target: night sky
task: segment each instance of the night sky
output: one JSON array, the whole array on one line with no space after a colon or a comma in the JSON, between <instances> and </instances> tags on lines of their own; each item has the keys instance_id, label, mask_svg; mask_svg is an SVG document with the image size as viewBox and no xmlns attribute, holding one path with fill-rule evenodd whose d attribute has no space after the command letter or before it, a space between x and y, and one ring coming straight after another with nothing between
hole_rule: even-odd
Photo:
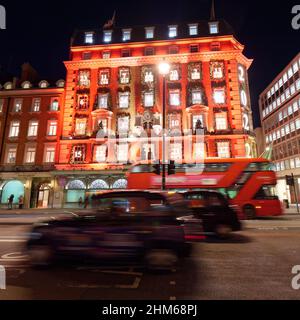
<instances>
[{"instance_id":1,"label":"night sky","mask_svg":"<svg viewBox=\"0 0 300 320\"><path fill-rule=\"evenodd\" d=\"M69 43L72 34L75 29L96 28L102 27L106 20L111 18L113 11L117 9L117 18L116 22L118 26L144 25L176 23L209 19L211 0L129 0L67 1L34 1L30 0L20 1L12 0L6 1L0 0L0 4L6 6L7 16L7 30L0 30L0 65L11 73L15 74L19 72L20 65L24 62L30 62L43 78L56 80L65 76L63 61L68 59ZM296 31L292 29L291 22L293 16L291 12L293 5L300 4L300 0L265 1L261 0L244 1L232 0L215 0L216 14L217 18L225 18L235 29L238 40L245 45L245 55L255 60L249 72L251 95L255 121L255 126L259 126L258 105L258 96L273 79L293 58L300 50L300 30Z\"/></svg>"}]
</instances>

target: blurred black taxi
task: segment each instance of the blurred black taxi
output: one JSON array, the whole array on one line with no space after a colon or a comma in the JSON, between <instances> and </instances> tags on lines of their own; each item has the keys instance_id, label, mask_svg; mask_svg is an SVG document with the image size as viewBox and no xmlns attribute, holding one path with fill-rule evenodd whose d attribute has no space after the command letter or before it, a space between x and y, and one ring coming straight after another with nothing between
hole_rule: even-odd
<instances>
[{"instance_id":1,"label":"blurred black taxi","mask_svg":"<svg viewBox=\"0 0 300 320\"><path fill-rule=\"evenodd\" d=\"M193 215L189 217L183 217L182 221L183 220L186 222L192 219L194 223L198 223L202 225L204 233L212 233L216 235L221 238L225 238L229 236L233 231L240 231L242 228L240 221L239 221L237 212L230 206L227 200L221 193L214 191L204 190L199 191L190 191L183 193L184 198L188 201L188 205L191 210L193 210Z\"/></svg>"},{"instance_id":2,"label":"blurred black taxi","mask_svg":"<svg viewBox=\"0 0 300 320\"><path fill-rule=\"evenodd\" d=\"M93 210L70 217L53 220L38 224L34 226L27 244L27 250L32 265L37 267L50 265L60 260L88 261L92 260L102 264L117 264L140 263L151 269L167 269L171 268L190 252L190 246L185 240L184 228L176 218L177 213L183 211L181 204L182 197L167 195L169 194L135 191L120 191L118 192L110 192L98 195L93 200Z\"/></svg>"}]
</instances>

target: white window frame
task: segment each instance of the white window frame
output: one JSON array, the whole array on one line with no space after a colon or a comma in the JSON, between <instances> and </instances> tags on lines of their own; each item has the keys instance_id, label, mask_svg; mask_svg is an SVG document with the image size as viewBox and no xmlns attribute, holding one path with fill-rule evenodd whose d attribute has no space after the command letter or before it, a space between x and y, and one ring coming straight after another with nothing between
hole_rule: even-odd
<instances>
[{"instance_id":1,"label":"white window frame","mask_svg":"<svg viewBox=\"0 0 300 320\"><path fill-rule=\"evenodd\" d=\"M85 44L93 44L94 42L94 32L85 32Z\"/></svg>"},{"instance_id":2,"label":"white window frame","mask_svg":"<svg viewBox=\"0 0 300 320\"><path fill-rule=\"evenodd\" d=\"M221 158L230 158L231 154L230 153L230 142L225 141L223 142L217 142L217 149L218 157Z\"/></svg>"},{"instance_id":3,"label":"white window frame","mask_svg":"<svg viewBox=\"0 0 300 320\"><path fill-rule=\"evenodd\" d=\"M27 164L34 164L36 160L36 146L27 146L26 149L24 163Z\"/></svg>"},{"instance_id":4,"label":"white window frame","mask_svg":"<svg viewBox=\"0 0 300 320\"><path fill-rule=\"evenodd\" d=\"M131 39L131 31L133 30L129 29L123 29L122 32L123 36L122 34L122 39L125 43L125 41L130 41Z\"/></svg>"},{"instance_id":5,"label":"white window frame","mask_svg":"<svg viewBox=\"0 0 300 320\"><path fill-rule=\"evenodd\" d=\"M30 137L37 137L38 134L39 122L38 120L31 120L29 123L28 127L28 131L27 136Z\"/></svg>"},{"instance_id":6,"label":"white window frame","mask_svg":"<svg viewBox=\"0 0 300 320\"><path fill-rule=\"evenodd\" d=\"M5 160L5 163L11 165L16 164L17 152L17 146L8 146L7 148ZM11 155L14 155L14 157L11 157ZM11 159L14 159L14 161L11 161Z\"/></svg>"},{"instance_id":7,"label":"white window frame","mask_svg":"<svg viewBox=\"0 0 300 320\"><path fill-rule=\"evenodd\" d=\"M23 99L21 98L18 98L14 99L14 105L13 112L14 112L18 113L22 111L23 101Z\"/></svg>"},{"instance_id":8,"label":"white window frame","mask_svg":"<svg viewBox=\"0 0 300 320\"><path fill-rule=\"evenodd\" d=\"M105 30L103 33L103 42L108 43L112 41L112 30Z\"/></svg>"},{"instance_id":9,"label":"white window frame","mask_svg":"<svg viewBox=\"0 0 300 320\"><path fill-rule=\"evenodd\" d=\"M198 24L189 24L189 34L190 36L194 36L198 35Z\"/></svg>"},{"instance_id":10,"label":"white window frame","mask_svg":"<svg viewBox=\"0 0 300 320\"><path fill-rule=\"evenodd\" d=\"M56 149L55 145L51 146L49 145L47 146L46 144L44 154L44 161L42 162L47 163L55 163Z\"/></svg>"},{"instance_id":11,"label":"white window frame","mask_svg":"<svg viewBox=\"0 0 300 320\"><path fill-rule=\"evenodd\" d=\"M177 37L178 33L178 26L176 25L170 25L168 28L168 34L169 38L173 38Z\"/></svg>"},{"instance_id":12,"label":"white window frame","mask_svg":"<svg viewBox=\"0 0 300 320\"><path fill-rule=\"evenodd\" d=\"M126 91L124 92L119 92L119 108L122 109L128 109L130 106L130 92Z\"/></svg>"},{"instance_id":13,"label":"white window frame","mask_svg":"<svg viewBox=\"0 0 300 320\"><path fill-rule=\"evenodd\" d=\"M209 30L210 34L218 34L219 32L219 22L210 22L209 25Z\"/></svg>"},{"instance_id":14,"label":"white window frame","mask_svg":"<svg viewBox=\"0 0 300 320\"><path fill-rule=\"evenodd\" d=\"M215 113L216 129L217 130L227 130L228 128L228 124L227 113L225 112L221 112L219 113Z\"/></svg>"},{"instance_id":15,"label":"white window frame","mask_svg":"<svg viewBox=\"0 0 300 320\"><path fill-rule=\"evenodd\" d=\"M146 27L145 30L145 38L148 39L153 39L154 37L154 29L156 28L152 27Z\"/></svg>"},{"instance_id":16,"label":"white window frame","mask_svg":"<svg viewBox=\"0 0 300 320\"><path fill-rule=\"evenodd\" d=\"M9 138L15 138L19 137L20 129L20 121L11 121L10 125Z\"/></svg>"},{"instance_id":17,"label":"white window frame","mask_svg":"<svg viewBox=\"0 0 300 320\"><path fill-rule=\"evenodd\" d=\"M53 137L57 136L58 121L56 120L50 120L48 121L47 136Z\"/></svg>"}]
</instances>

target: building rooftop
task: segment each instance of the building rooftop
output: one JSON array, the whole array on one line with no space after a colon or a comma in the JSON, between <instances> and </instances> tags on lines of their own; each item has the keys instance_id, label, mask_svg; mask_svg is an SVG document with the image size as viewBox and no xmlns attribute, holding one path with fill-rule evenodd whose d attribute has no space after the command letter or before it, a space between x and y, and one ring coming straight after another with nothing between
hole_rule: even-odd
<instances>
[{"instance_id":1,"label":"building rooftop","mask_svg":"<svg viewBox=\"0 0 300 320\"><path fill-rule=\"evenodd\" d=\"M213 20L209 21L200 21L187 23L162 25L149 25L128 27L119 27L107 25L100 29L76 30L73 35L71 43L72 47L81 46L93 46L98 45L119 44L139 42L147 42L167 40L178 39L185 39L190 38L190 39L206 37L219 36L234 35L233 28L224 20ZM170 27L176 27L176 29L170 29ZM154 30L152 35L150 30ZM150 33L146 33L148 29ZM111 31L111 36L108 35Z\"/></svg>"}]
</instances>

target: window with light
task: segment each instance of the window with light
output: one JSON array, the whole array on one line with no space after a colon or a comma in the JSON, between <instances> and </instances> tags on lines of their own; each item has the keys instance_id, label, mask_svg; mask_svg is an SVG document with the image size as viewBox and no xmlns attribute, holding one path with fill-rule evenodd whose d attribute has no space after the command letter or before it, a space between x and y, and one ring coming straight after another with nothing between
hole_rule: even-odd
<instances>
[{"instance_id":1,"label":"window with light","mask_svg":"<svg viewBox=\"0 0 300 320\"><path fill-rule=\"evenodd\" d=\"M45 163L54 163L55 161L55 147L46 147L45 156Z\"/></svg>"},{"instance_id":2,"label":"window with light","mask_svg":"<svg viewBox=\"0 0 300 320\"><path fill-rule=\"evenodd\" d=\"M16 163L16 159L17 149L16 147L10 147L7 152L7 156L6 161L7 164L14 164Z\"/></svg>"},{"instance_id":3,"label":"window with light","mask_svg":"<svg viewBox=\"0 0 300 320\"><path fill-rule=\"evenodd\" d=\"M145 28L145 35L146 39L153 39L154 37L154 28L152 27L148 27L150 28Z\"/></svg>"},{"instance_id":4,"label":"window with light","mask_svg":"<svg viewBox=\"0 0 300 320\"><path fill-rule=\"evenodd\" d=\"M211 22L213 23L209 23L209 26L210 34L218 34L219 32L219 26L218 22Z\"/></svg>"},{"instance_id":5,"label":"window with light","mask_svg":"<svg viewBox=\"0 0 300 320\"><path fill-rule=\"evenodd\" d=\"M11 124L10 128L9 135L10 138L14 138L19 136L20 124L20 122L18 121L13 121Z\"/></svg>"},{"instance_id":6,"label":"window with light","mask_svg":"<svg viewBox=\"0 0 300 320\"><path fill-rule=\"evenodd\" d=\"M129 108L130 104L130 93L128 92L119 92L119 108L121 109L125 109Z\"/></svg>"},{"instance_id":7,"label":"window with light","mask_svg":"<svg viewBox=\"0 0 300 320\"><path fill-rule=\"evenodd\" d=\"M38 132L38 121L31 121L29 122L28 133L28 137L36 137Z\"/></svg>"},{"instance_id":8,"label":"window with light","mask_svg":"<svg viewBox=\"0 0 300 320\"><path fill-rule=\"evenodd\" d=\"M154 105L154 92L152 91L148 92L145 92L144 95L144 107L153 107Z\"/></svg>"},{"instance_id":9,"label":"window with light","mask_svg":"<svg viewBox=\"0 0 300 320\"><path fill-rule=\"evenodd\" d=\"M17 113L20 112L21 112L22 109L23 99L15 99L14 102L14 109L13 111Z\"/></svg>"},{"instance_id":10,"label":"window with light","mask_svg":"<svg viewBox=\"0 0 300 320\"><path fill-rule=\"evenodd\" d=\"M99 84L102 85L109 85L110 79L110 74L109 70L100 70L99 73Z\"/></svg>"},{"instance_id":11,"label":"window with light","mask_svg":"<svg viewBox=\"0 0 300 320\"><path fill-rule=\"evenodd\" d=\"M169 93L169 100L170 106L180 106L181 103L180 98L180 91L178 90L171 90Z\"/></svg>"},{"instance_id":12,"label":"window with light","mask_svg":"<svg viewBox=\"0 0 300 320\"><path fill-rule=\"evenodd\" d=\"M170 156L169 154L170 160L181 162L179 161L182 161L182 144L180 143L173 143L171 144L170 145Z\"/></svg>"},{"instance_id":13,"label":"window with light","mask_svg":"<svg viewBox=\"0 0 300 320\"><path fill-rule=\"evenodd\" d=\"M94 33L92 32L86 32L85 35L85 43L88 44L93 44L94 42Z\"/></svg>"},{"instance_id":14,"label":"window with light","mask_svg":"<svg viewBox=\"0 0 300 320\"><path fill-rule=\"evenodd\" d=\"M50 111L58 111L59 109L59 102L58 98L52 98L51 101L50 107Z\"/></svg>"},{"instance_id":15,"label":"window with light","mask_svg":"<svg viewBox=\"0 0 300 320\"><path fill-rule=\"evenodd\" d=\"M216 128L218 130L226 130L228 129L228 125L227 114L226 112L221 112L223 113L217 113L215 114Z\"/></svg>"},{"instance_id":16,"label":"window with light","mask_svg":"<svg viewBox=\"0 0 300 320\"><path fill-rule=\"evenodd\" d=\"M118 162L127 163L128 161L128 144L120 144L118 145L117 146L117 158Z\"/></svg>"},{"instance_id":17,"label":"window with light","mask_svg":"<svg viewBox=\"0 0 300 320\"><path fill-rule=\"evenodd\" d=\"M99 145L94 147L94 161L98 163L105 163L106 161L107 146L105 145Z\"/></svg>"},{"instance_id":18,"label":"window with light","mask_svg":"<svg viewBox=\"0 0 300 320\"><path fill-rule=\"evenodd\" d=\"M98 94L98 108L101 109L107 109L108 107L108 94Z\"/></svg>"},{"instance_id":19,"label":"window with light","mask_svg":"<svg viewBox=\"0 0 300 320\"><path fill-rule=\"evenodd\" d=\"M131 30L129 29L125 29L127 30L123 30L123 41L129 41L131 38Z\"/></svg>"},{"instance_id":20,"label":"window with light","mask_svg":"<svg viewBox=\"0 0 300 320\"><path fill-rule=\"evenodd\" d=\"M230 146L229 142L217 142L217 149L218 157L221 158L230 158Z\"/></svg>"},{"instance_id":21,"label":"window with light","mask_svg":"<svg viewBox=\"0 0 300 320\"><path fill-rule=\"evenodd\" d=\"M119 117L118 120L118 129L119 133L127 133L129 130L129 116L124 116L126 117Z\"/></svg>"},{"instance_id":22,"label":"window with light","mask_svg":"<svg viewBox=\"0 0 300 320\"><path fill-rule=\"evenodd\" d=\"M215 103L218 104L225 104L225 89L223 88L215 88L213 92L213 98Z\"/></svg>"},{"instance_id":23,"label":"window with light","mask_svg":"<svg viewBox=\"0 0 300 320\"><path fill-rule=\"evenodd\" d=\"M169 26L169 37L172 38L177 37L177 26Z\"/></svg>"},{"instance_id":24,"label":"window with light","mask_svg":"<svg viewBox=\"0 0 300 320\"><path fill-rule=\"evenodd\" d=\"M198 24L193 24L189 25L189 35L192 36L198 35Z\"/></svg>"},{"instance_id":25,"label":"window with light","mask_svg":"<svg viewBox=\"0 0 300 320\"><path fill-rule=\"evenodd\" d=\"M107 43L111 42L112 40L112 31L104 31L103 41Z\"/></svg>"},{"instance_id":26,"label":"window with light","mask_svg":"<svg viewBox=\"0 0 300 320\"><path fill-rule=\"evenodd\" d=\"M39 98L34 98L33 100L32 107L32 111L35 112L39 112L40 110L41 103L41 99Z\"/></svg>"},{"instance_id":27,"label":"window with light","mask_svg":"<svg viewBox=\"0 0 300 320\"><path fill-rule=\"evenodd\" d=\"M193 90L192 93L192 103L193 105L202 104L202 94L200 90Z\"/></svg>"},{"instance_id":28,"label":"window with light","mask_svg":"<svg viewBox=\"0 0 300 320\"><path fill-rule=\"evenodd\" d=\"M85 135L86 133L87 119L85 118L81 118L83 119L76 119L75 130L75 134L80 136L81 135Z\"/></svg>"},{"instance_id":29,"label":"window with light","mask_svg":"<svg viewBox=\"0 0 300 320\"><path fill-rule=\"evenodd\" d=\"M56 136L57 134L57 121L55 120L51 121L49 121L48 126L48 136Z\"/></svg>"},{"instance_id":30,"label":"window with light","mask_svg":"<svg viewBox=\"0 0 300 320\"><path fill-rule=\"evenodd\" d=\"M35 162L36 152L36 148L34 147L28 147L26 153L25 159L25 163L30 164L30 163L34 163Z\"/></svg>"}]
</instances>

